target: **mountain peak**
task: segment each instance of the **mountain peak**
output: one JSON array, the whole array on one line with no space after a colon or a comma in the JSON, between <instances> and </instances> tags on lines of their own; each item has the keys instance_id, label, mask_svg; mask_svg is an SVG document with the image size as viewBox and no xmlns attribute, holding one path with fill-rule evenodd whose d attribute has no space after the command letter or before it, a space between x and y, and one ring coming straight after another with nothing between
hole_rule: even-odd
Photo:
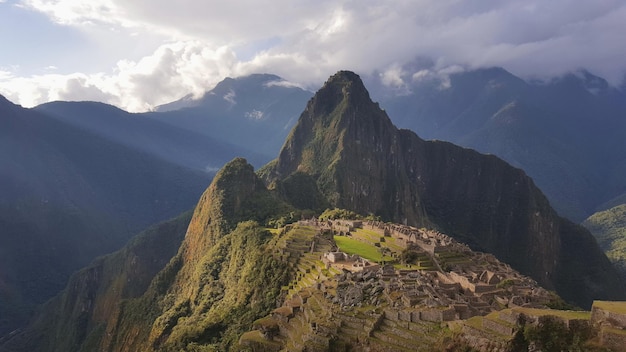
<instances>
[{"instance_id":1,"label":"mountain peak","mask_svg":"<svg viewBox=\"0 0 626 352\"><path fill-rule=\"evenodd\" d=\"M265 190L265 186L257 177L252 166L243 158L236 158L222 167L200 199L192 225L197 218L202 218L198 225L202 228L202 231L206 231L205 226L218 236L232 229L240 217L244 201L257 192ZM232 219L238 219L234 221L229 221ZM211 218L211 221L204 221Z\"/></svg>"},{"instance_id":2,"label":"mountain peak","mask_svg":"<svg viewBox=\"0 0 626 352\"><path fill-rule=\"evenodd\" d=\"M316 94L313 100L316 103L312 106L316 113L328 114L337 107L344 101L351 105L364 103L368 104L372 104L369 94L360 77L356 74L350 71L339 71L328 79L320 90Z\"/></svg>"},{"instance_id":3,"label":"mountain peak","mask_svg":"<svg viewBox=\"0 0 626 352\"><path fill-rule=\"evenodd\" d=\"M408 220L414 224L421 224L423 219L416 190L409 187L400 187L409 183L404 173L395 171L401 162L403 152L399 144L398 131L384 111L370 99L369 94L359 76L350 71L340 71L329 79L310 101L284 145L276 162L264 170L265 178L268 183L285 178L297 172L309 174L315 181L319 190L328 200L332 206L355 210L359 212L376 214L399 222ZM378 185L381 179L390 179L389 185Z\"/></svg>"},{"instance_id":4,"label":"mountain peak","mask_svg":"<svg viewBox=\"0 0 626 352\"><path fill-rule=\"evenodd\" d=\"M387 115L370 99L369 94L359 76L349 71L340 71L328 79L323 86L308 103L297 124L294 128L281 150L276 171L278 175L287 176L296 171L310 172L314 170L324 170L340 158L346 148L360 143L362 139L376 139L386 131L395 129ZM363 146L371 146L375 140L369 140Z\"/></svg>"},{"instance_id":5,"label":"mountain peak","mask_svg":"<svg viewBox=\"0 0 626 352\"><path fill-rule=\"evenodd\" d=\"M617 297L621 289L622 282L615 282L616 272L610 272L610 263L598 252L591 255L601 263L594 267L584 260L567 258L575 238L583 241L590 238L589 234L559 218L542 193L522 170L514 168L494 156L483 155L445 142L424 141L411 131L397 129L384 111L369 99L369 94L357 74L341 71L331 77L310 101L284 145L277 160L266 167L262 174L268 184L276 184L297 173L308 174L331 206L379 216L384 220L416 226L435 226L484 251L490 252L524 273L530 274L549 289L557 288L566 298L587 306L595 296ZM575 273L566 271L571 265L589 268ZM573 276L581 280L573 285Z\"/></svg>"},{"instance_id":6,"label":"mountain peak","mask_svg":"<svg viewBox=\"0 0 626 352\"><path fill-rule=\"evenodd\" d=\"M359 83L364 87L362 82L359 76L355 73L351 71L345 70L340 70L335 74L330 77L324 85L336 84Z\"/></svg>"},{"instance_id":7,"label":"mountain peak","mask_svg":"<svg viewBox=\"0 0 626 352\"><path fill-rule=\"evenodd\" d=\"M216 175L210 185L202 195L194 212L184 244L187 248L187 258L194 260L198 258L221 238L235 228L239 222L249 220L257 221L263 223L276 213L286 209L285 204L273 198L261 179L255 174L254 169L244 158L235 158L224 166Z\"/></svg>"}]
</instances>

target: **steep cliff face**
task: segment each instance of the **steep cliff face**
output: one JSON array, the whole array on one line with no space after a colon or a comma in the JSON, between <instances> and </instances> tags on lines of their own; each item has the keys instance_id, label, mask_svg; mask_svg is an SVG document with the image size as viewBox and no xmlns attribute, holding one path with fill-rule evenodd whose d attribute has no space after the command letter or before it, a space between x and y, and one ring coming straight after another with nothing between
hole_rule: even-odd
<instances>
[{"instance_id":1,"label":"steep cliff face","mask_svg":"<svg viewBox=\"0 0 626 352\"><path fill-rule=\"evenodd\" d=\"M332 206L356 210L362 213L379 215L396 222L422 224L426 219L422 211L416 185L410 182L403 164L405 158L398 132L384 112L370 99L367 91L355 73L342 71L331 78L310 101L287 140L276 163L261 171L269 182L285 178L297 171L309 174L315 179L320 189Z\"/></svg>"},{"instance_id":2,"label":"steep cliff face","mask_svg":"<svg viewBox=\"0 0 626 352\"><path fill-rule=\"evenodd\" d=\"M428 217L437 227L479 249L495 254L502 260L525 273L530 274L545 286L554 289L553 278L560 250L559 220L546 199L522 170L510 166L495 156L485 155L444 142L425 142L409 131L404 130L400 133L406 153L406 166L412 182L416 183Z\"/></svg>"},{"instance_id":3,"label":"steep cliff face","mask_svg":"<svg viewBox=\"0 0 626 352\"><path fill-rule=\"evenodd\" d=\"M572 251L573 238L587 243L592 249L597 247L589 233L574 225L565 224L552 208L545 197L524 172L491 155L485 155L444 142L422 140L412 132L395 128L385 113L371 100L359 77L352 72L340 72L330 78L307 106L276 160L262 171L267 183L272 183L297 171L307 173L315 179L319 188L333 206L379 215L388 220L419 226L427 224L437 227L480 250L491 252L520 271L533 277L547 288L555 289L564 297L586 307L595 298L617 298L623 296L623 284L605 257L599 251L589 250L590 255L574 258L564 250ZM569 270L572 265L585 270Z\"/></svg>"}]
</instances>

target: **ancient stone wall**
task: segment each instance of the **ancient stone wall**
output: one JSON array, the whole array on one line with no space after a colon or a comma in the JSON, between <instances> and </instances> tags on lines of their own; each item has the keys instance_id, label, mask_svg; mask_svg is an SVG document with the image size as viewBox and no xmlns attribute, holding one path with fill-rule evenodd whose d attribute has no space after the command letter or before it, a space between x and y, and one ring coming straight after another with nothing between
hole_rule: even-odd
<instances>
[{"instance_id":1,"label":"ancient stone wall","mask_svg":"<svg viewBox=\"0 0 626 352\"><path fill-rule=\"evenodd\" d=\"M514 325L510 325L506 322L500 322L485 318L484 318L482 322L484 328L491 330L503 335L512 336L515 330L515 329Z\"/></svg>"},{"instance_id":2,"label":"ancient stone wall","mask_svg":"<svg viewBox=\"0 0 626 352\"><path fill-rule=\"evenodd\" d=\"M594 325L600 323L604 321L608 321L612 325L616 327L622 328L626 328L626 314L622 314L615 312L602 309L598 306L594 305L591 312L591 321Z\"/></svg>"},{"instance_id":3,"label":"ancient stone wall","mask_svg":"<svg viewBox=\"0 0 626 352\"><path fill-rule=\"evenodd\" d=\"M603 327L600 331L600 342L602 346L610 348L616 351L623 351L626 344L626 333L622 330L609 327Z\"/></svg>"}]
</instances>

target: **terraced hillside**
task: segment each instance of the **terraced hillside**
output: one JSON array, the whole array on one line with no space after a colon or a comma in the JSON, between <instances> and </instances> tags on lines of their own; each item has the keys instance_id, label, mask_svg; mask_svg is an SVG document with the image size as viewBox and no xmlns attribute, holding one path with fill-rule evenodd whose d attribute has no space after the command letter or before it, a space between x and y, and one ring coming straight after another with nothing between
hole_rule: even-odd
<instances>
[{"instance_id":1,"label":"terraced hillside","mask_svg":"<svg viewBox=\"0 0 626 352\"><path fill-rule=\"evenodd\" d=\"M471 343L460 339L460 334L486 319L504 309L523 307L545 308L560 298L538 286L536 282L518 273L488 254L478 253L442 234L433 231L394 224L345 220L323 221L311 220L292 225L275 232L276 254L297 272L290 283L282 288L283 303L269 315L255 321L252 330L242 335L239 342L241 347L262 351L301 351L336 351L359 350L367 346L370 351L424 351L441 350L447 345L458 343ZM493 340L492 347L505 348L511 339L516 326L512 324L510 333ZM411 265L405 262L407 250L415 252ZM478 335L490 333L487 329L474 328ZM470 318L465 325L457 323Z\"/></svg>"}]
</instances>

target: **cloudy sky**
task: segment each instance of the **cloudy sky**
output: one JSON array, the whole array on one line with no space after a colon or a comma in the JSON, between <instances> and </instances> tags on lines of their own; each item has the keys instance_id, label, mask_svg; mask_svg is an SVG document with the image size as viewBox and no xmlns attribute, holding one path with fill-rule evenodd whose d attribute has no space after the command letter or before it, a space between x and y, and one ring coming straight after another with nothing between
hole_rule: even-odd
<instances>
[{"instance_id":1,"label":"cloudy sky","mask_svg":"<svg viewBox=\"0 0 626 352\"><path fill-rule=\"evenodd\" d=\"M52 100L93 100L107 102L131 111L144 111L191 93L198 96L224 78L252 73L273 73L308 88L317 89L329 75L340 69L348 69L363 74L379 73L387 84L403 84L400 80L413 75L407 63L424 58L432 59L431 71L444 72L462 67L467 69L497 65L523 77L544 78L583 68L620 85L626 72L626 0L332 0L238 0L234 1L168 0L0 0L0 93L12 101L28 107Z\"/></svg>"}]
</instances>

